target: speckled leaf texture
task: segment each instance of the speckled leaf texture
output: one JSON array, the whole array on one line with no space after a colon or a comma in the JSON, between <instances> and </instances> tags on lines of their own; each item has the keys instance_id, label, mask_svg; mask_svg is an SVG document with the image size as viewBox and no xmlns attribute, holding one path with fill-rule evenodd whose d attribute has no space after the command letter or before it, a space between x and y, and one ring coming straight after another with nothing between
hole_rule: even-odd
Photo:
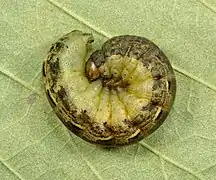
<instances>
[{"instance_id":1,"label":"speckled leaf texture","mask_svg":"<svg viewBox=\"0 0 216 180\"><path fill-rule=\"evenodd\" d=\"M24 1L12 0L1 0L0 5L0 56L0 174L1 180L83 180L87 179L94 180L169 180L214 180L216 176L216 33L216 0L117 0L28 0ZM154 133L140 143L130 146L114 149L105 149L94 146L69 133L56 116L48 103L44 92L41 74L42 63L50 46L57 38L74 29L80 29L94 34L96 42L93 47L99 47L106 39L115 35L126 34L141 35L155 42L165 53L169 58L175 70L177 81L177 94L174 106L169 116L163 125Z\"/></svg>"}]
</instances>

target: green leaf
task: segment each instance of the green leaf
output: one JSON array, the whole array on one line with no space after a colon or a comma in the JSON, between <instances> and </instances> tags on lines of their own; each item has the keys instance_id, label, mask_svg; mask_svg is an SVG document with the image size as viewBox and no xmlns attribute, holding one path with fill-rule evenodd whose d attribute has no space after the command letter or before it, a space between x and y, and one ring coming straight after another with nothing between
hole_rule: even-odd
<instances>
[{"instance_id":1,"label":"green leaf","mask_svg":"<svg viewBox=\"0 0 216 180\"><path fill-rule=\"evenodd\" d=\"M120 180L135 179L145 180L178 179L204 180L209 179L215 179L216 173L216 77L215 69L216 65L216 0L160 0L145 1L139 0L127 1L123 0L115 1L91 0L87 1L73 0L31 0L23 1L7 0L0 3L1 16L0 27L1 31L0 42L0 88L1 92L0 101L0 169L1 179L39 180L44 179L98 179L105 180L116 179ZM177 94L174 106L167 120L158 130L140 143L130 146L114 149L106 149L87 143L69 132L58 119L48 103L43 88L41 73L42 63L51 44L59 37L73 29L80 29L94 34L96 40L93 46L98 47L109 37L121 34L132 34L144 36L159 45L169 58L174 67L177 78Z\"/></svg>"}]
</instances>

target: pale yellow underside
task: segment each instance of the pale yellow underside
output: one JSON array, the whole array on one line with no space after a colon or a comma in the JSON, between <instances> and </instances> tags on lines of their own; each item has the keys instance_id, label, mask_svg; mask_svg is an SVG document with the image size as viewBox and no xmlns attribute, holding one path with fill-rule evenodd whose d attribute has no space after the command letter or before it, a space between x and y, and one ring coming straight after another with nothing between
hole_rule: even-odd
<instances>
[{"instance_id":1,"label":"pale yellow underside","mask_svg":"<svg viewBox=\"0 0 216 180\"><path fill-rule=\"evenodd\" d=\"M131 59L127 57L122 57L118 55L112 55L109 59L104 65L105 73L108 75L112 74L116 76L122 76L124 80L128 81L130 85L126 89L112 90L108 90L108 88L102 87L100 79L90 84L87 79L84 73L84 65L81 69L80 64L85 64L82 62L72 62L74 71L70 72L66 70L62 73L62 82L65 87L66 85L70 93L69 97L71 102L76 105L79 111L86 110L92 121L100 123L107 122L108 125L125 127L125 125L123 122L124 119L132 119L140 113L143 106L146 106L151 99L152 93L152 82L153 84L151 73L148 69L143 66L142 62L135 59Z\"/></svg>"}]
</instances>

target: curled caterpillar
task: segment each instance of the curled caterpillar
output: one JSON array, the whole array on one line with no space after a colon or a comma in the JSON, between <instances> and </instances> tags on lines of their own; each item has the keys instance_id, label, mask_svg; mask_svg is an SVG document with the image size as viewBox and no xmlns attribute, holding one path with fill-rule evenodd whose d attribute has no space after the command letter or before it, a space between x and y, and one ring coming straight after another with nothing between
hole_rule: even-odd
<instances>
[{"instance_id":1,"label":"curled caterpillar","mask_svg":"<svg viewBox=\"0 0 216 180\"><path fill-rule=\"evenodd\" d=\"M151 41L143 37L127 35L116 36L108 40L102 45L101 49L91 52L90 47L94 40L93 34L75 30L63 36L55 43L51 46L46 59L43 64L43 76L47 97L52 107L59 118L68 129L81 138L89 142L106 146L115 146L131 144L139 141L153 132L164 122L174 102L176 91L176 79L171 65L164 53Z\"/></svg>"}]
</instances>

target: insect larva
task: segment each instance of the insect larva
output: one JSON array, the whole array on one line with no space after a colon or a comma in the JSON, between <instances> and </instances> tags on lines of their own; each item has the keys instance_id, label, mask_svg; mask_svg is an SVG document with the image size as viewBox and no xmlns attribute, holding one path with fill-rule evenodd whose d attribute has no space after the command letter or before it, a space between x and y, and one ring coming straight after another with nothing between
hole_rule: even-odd
<instances>
[{"instance_id":1,"label":"insect larva","mask_svg":"<svg viewBox=\"0 0 216 180\"><path fill-rule=\"evenodd\" d=\"M139 36L128 35L116 36L106 41L99 50L93 52L89 52L89 47L94 40L92 33L84 33L78 30L74 30L60 38L57 42L52 45L46 59L43 64L43 74L46 92L48 99L56 114L68 129L83 139L92 143L101 144L107 146L114 146L130 144L139 141L153 132L164 122L171 108L175 98L176 88L176 79L171 65L164 53L154 43L147 39Z\"/></svg>"}]
</instances>

